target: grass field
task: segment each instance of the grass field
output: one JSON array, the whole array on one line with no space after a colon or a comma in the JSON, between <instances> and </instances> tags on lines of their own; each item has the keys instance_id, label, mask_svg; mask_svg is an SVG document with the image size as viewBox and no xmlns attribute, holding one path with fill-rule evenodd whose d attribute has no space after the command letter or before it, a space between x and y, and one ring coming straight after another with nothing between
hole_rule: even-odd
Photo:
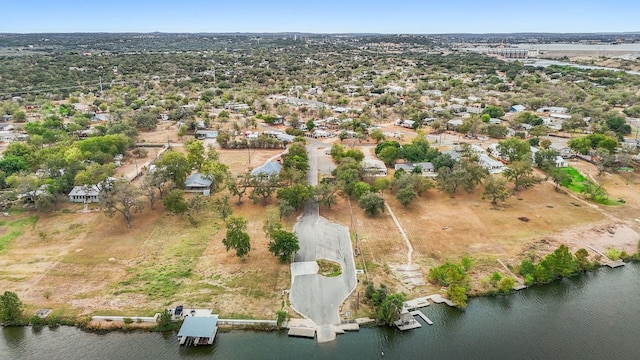
<instances>
[{"instance_id":1,"label":"grass field","mask_svg":"<svg viewBox=\"0 0 640 360\"><path fill-rule=\"evenodd\" d=\"M8 245L14 240L23 234L24 228L28 225L35 225L38 219L38 216L28 216L15 219L0 219L0 254L3 254L6 250Z\"/></svg>"}]
</instances>

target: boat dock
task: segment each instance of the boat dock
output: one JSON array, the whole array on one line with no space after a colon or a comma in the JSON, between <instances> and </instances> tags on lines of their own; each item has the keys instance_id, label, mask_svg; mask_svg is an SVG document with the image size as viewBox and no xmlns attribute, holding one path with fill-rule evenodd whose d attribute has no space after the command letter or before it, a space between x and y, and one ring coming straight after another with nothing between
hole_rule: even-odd
<instances>
[{"instance_id":1,"label":"boat dock","mask_svg":"<svg viewBox=\"0 0 640 360\"><path fill-rule=\"evenodd\" d=\"M605 264L607 266L611 268L615 268L620 267L625 265L625 263L621 260L617 260L615 261L611 261Z\"/></svg>"},{"instance_id":2,"label":"boat dock","mask_svg":"<svg viewBox=\"0 0 640 360\"><path fill-rule=\"evenodd\" d=\"M413 316L418 316L424 320L428 325L433 325L433 322L423 313L419 310L414 310L416 311L412 311L409 313Z\"/></svg>"},{"instance_id":3,"label":"boat dock","mask_svg":"<svg viewBox=\"0 0 640 360\"><path fill-rule=\"evenodd\" d=\"M455 304L448 299L445 298L438 294L431 295L410 300L404 302L404 308L410 311L429 306L432 302L436 304L440 304L443 303L452 307L455 307Z\"/></svg>"}]
</instances>

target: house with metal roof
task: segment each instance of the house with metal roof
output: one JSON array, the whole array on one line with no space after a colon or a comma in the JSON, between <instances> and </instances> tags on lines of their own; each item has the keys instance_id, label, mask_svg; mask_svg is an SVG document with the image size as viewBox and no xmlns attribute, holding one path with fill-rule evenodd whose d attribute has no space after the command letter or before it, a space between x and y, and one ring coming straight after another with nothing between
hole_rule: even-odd
<instances>
[{"instance_id":1,"label":"house with metal roof","mask_svg":"<svg viewBox=\"0 0 640 360\"><path fill-rule=\"evenodd\" d=\"M69 197L69 201L75 203L98 203L99 199L100 188L96 185L90 186L92 187L86 186L75 186L68 195Z\"/></svg>"},{"instance_id":2,"label":"house with metal roof","mask_svg":"<svg viewBox=\"0 0 640 360\"><path fill-rule=\"evenodd\" d=\"M213 344L217 331L217 325L218 317L216 316L206 317L186 316L178 333L179 344L186 346L194 346L209 345Z\"/></svg>"},{"instance_id":3,"label":"house with metal roof","mask_svg":"<svg viewBox=\"0 0 640 360\"><path fill-rule=\"evenodd\" d=\"M526 110L526 108L525 106L520 104L516 104L516 105L511 106L510 111L513 112L522 112Z\"/></svg>"},{"instance_id":4,"label":"house with metal roof","mask_svg":"<svg viewBox=\"0 0 640 360\"><path fill-rule=\"evenodd\" d=\"M270 161L256 168L251 171L251 176L256 177L262 176L263 177L269 177L278 175L282 169L282 165L277 161Z\"/></svg>"},{"instance_id":5,"label":"house with metal roof","mask_svg":"<svg viewBox=\"0 0 640 360\"><path fill-rule=\"evenodd\" d=\"M212 179L205 175L196 172L188 177L185 181L184 191L187 192L201 193L205 196L210 196L210 188L212 184Z\"/></svg>"},{"instance_id":6,"label":"house with metal roof","mask_svg":"<svg viewBox=\"0 0 640 360\"><path fill-rule=\"evenodd\" d=\"M364 173L368 176L387 176L387 168L383 161L375 159L363 159L362 164Z\"/></svg>"},{"instance_id":7,"label":"house with metal roof","mask_svg":"<svg viewBox=\"0 0 640 360\"><path fill-rule=\"evenodd\" d=\"M420 162L418 163L401 163L393 165L396 171L403 169L406 172L413 172L416 168L420 168L420 175L425 176L434 177L438 175L434 166L431 162Z\"/></svg>"}]
</instances>

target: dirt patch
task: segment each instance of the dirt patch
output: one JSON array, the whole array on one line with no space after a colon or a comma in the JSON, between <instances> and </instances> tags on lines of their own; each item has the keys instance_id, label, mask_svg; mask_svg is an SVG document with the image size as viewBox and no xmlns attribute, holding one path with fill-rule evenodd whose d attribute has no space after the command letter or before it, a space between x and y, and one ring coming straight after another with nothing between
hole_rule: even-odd
<instances>
[{"instance_id":1,"label":"dirt patch","mask_svg":"<svg viewBox=\"0 0 640 360\"><path fill-rule=\"evenodd\" d=\"M634 229L623 223L614 223L607 222L586 227L580 227L566 230L547 238L552 247L562 244L566 244L573 253L580 248L584 248L594 255L599 253L606 254L607 249L613 248L626 251L629 255L638 251L638 242L640 239L640 234Z\"/></svg>"}]
</instances>

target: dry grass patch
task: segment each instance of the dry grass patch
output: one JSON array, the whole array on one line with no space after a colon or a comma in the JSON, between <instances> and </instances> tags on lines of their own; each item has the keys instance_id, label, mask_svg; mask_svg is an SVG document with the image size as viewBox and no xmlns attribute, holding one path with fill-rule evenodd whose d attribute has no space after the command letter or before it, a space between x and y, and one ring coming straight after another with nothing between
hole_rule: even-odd
<instances>
[{"instance_id":1,"label":"dry grass patch","mask_svg":"<svg viewBox=\"0 0 640 360\"><path fill-rule=\"evenodd\" d=\"M237 175L262 165L269 159L282 153L283 149L217 149L220 156L219 161L227 165L232 173ZM251 161L249 163L249 157Z\"/></svg>"}]
</instances>

